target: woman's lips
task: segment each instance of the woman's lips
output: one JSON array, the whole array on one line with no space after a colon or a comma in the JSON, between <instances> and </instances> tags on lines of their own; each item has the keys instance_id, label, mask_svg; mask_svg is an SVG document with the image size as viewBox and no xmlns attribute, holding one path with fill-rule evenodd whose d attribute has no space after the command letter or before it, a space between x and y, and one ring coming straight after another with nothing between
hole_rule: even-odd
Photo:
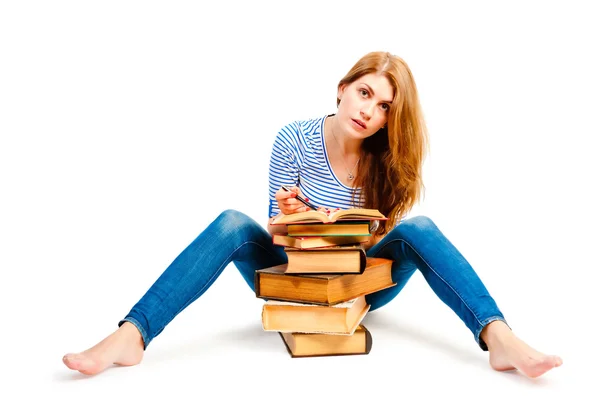
<instances>
[{"instance_id":1,"label":"woman's lips","mask_svg":"<svg viewBox=\"0 0 600 399\"><path fill-rule=\"evenodd\" d=\"M366 129L366 125L361 121L354 119L352 119L353 123L357 126L362 129Z\"/></svg>"}]
</instances>

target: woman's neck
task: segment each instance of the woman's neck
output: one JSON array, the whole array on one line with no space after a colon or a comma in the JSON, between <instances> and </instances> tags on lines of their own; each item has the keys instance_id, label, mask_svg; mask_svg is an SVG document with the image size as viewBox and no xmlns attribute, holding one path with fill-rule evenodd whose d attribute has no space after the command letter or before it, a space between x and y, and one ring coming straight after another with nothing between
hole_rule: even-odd
<instances>
[{"instance_id":1,"label":"woman's neck","mask_svg":"<svg viewBox=\"0 0 600 399\"><path fill-rule=\"evenodd\" d=\"M339 121L336 114L326 118L324 126L326 141L333 146L337 146L345 157L353 157L359 156L362 143L363 140L359 139L350 139L342 130L339 125Z\"/></svg>"}]
</instances>

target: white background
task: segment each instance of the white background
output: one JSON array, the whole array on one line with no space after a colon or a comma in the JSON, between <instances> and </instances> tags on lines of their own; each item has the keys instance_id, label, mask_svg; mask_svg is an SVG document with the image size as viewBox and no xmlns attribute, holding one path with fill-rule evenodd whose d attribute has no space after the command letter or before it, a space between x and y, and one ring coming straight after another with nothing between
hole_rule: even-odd
<instances>
[{"instance_id":1,"label":"white background","mask_svg":"<svg viewBox=\"0 0 600 399\"><path fill-rule=\"evenodd\" d=\"M41 1L1 2L0 9L0 221L2 389L17 389L9 397L55 392L63 397L164 394L216 398L216 391L253 397L422 396L438 393L470 397L516 395L547 398L585 389L578 397L592 397L596 391L598 294L593 274L598 270L598 173L599 95L598 16L590 1L448 2L332 1L277 2ZM565 365L536 380L492 371L463 323L437 299L418 272L395 301L364 319L373 334L374 346L369 356L291 360L276 334L261 331L260 304L231 264L207 293L175 319L150 346L140 367L109 369L95 378L84 378L62 366L63 353L83 350L106 336L172 260L222 209L235 208L264 223L267 217L267 168L272 142L278 129L291 121L335 112L336 83L363 54L384 49L405 58L415 75L432 141L425 167L426 196L412 213L429 215L475 267L518 335L541 351L562 355Z\"/></svg>"}]
</instances>

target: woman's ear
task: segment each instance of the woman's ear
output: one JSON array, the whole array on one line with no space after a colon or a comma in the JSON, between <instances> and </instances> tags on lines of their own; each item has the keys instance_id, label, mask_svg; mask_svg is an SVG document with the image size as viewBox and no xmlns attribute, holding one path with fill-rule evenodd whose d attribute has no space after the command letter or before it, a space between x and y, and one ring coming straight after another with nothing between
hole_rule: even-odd
<instances>
[{"instance_id":1,"label":"woman's ear","mask_svg":"<svg viewBox=\"0 0 600 399\"><path fill-rule=\"evenodd\" d=\"M342 95L347 87L347 85L345 84L340 84L338 87L338 91L337 95L338 101L341 100Z\"/></svg>"}]
</instances>

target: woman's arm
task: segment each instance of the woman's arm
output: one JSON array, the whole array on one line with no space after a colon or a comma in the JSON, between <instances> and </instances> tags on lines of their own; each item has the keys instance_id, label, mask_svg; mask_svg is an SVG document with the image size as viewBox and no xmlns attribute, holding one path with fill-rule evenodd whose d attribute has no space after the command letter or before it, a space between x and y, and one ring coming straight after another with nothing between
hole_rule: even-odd
<instances>
[{"instance_id":1,"label":"woman's arm","mask_svg":"<svg viewBox=\"0 0 600 399\"><path fill-rule=\"evenodd\" d=\"M372 234L368 242L364 244L363 243L363 247L366 251L372 247L381 241L381 240L385 235L386 234L378 235L375 234L379 226L379 222L380 221L376 220L371 223L370 227L370 231Z\"/></svg>"},{"instance_id":2,"label":"woman's arm","mask_svg":"<svg viewBox=\"0 0 600 399\"><path fill-rule=\"evenodd\" d=\"M365 251L369 250L372 247L381 241L381 239L383 239L385 235L372 235L369 240L369 241L363 244L363 247Z\"/></svg>"},{"instance_id":3,"label":"woman's arm","mask_svg":"<svg viewBox=\"0 0 600 399\"><path fill-rule=\"evenodd\" d=\"M297 195L301 194L298 187L292 187L290 192L280 189L275 193L275 200L277 201L277 205L280 210L280 214L288 214L307 211L309 208L295 198ZM267 225L267 230L271 235L276 234L287 234L287 225L271 225L271 223L278 215L269 218Z\"/></svg>"},{"instance_id":4,"label":"woman's arm","mask_svg":"<svg viewBox=\"0 0 600 399\"><path fill-rule=\"evenodd\" d=\"M285 225L271 225L271 223L278 215L268 219L267 230L271 236L275 234L287 234L287 226Z\"/></svg>"}]
</instances>

